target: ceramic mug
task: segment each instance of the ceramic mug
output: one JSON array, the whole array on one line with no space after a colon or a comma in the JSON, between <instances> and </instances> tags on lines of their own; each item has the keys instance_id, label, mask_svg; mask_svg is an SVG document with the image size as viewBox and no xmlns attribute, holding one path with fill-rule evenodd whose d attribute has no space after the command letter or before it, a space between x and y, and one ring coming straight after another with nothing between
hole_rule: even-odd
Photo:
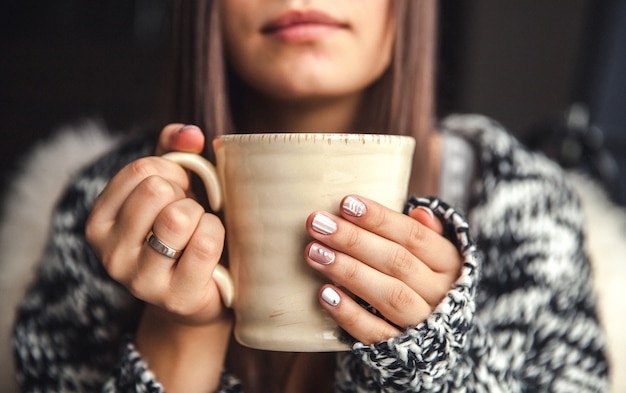
<instances>
[{"instance_id":1,"label":"ceramic mug","mask_svg":"<svg viewBox=\"0 0 626 393\"><path fill-rule=\"evenodd\" d=\"M400 212L406 199L415 142L413 138L405 136L364 134L281 133L277 134L236 134L219 136L212 142L216 158L215 166L199 155L174 152L163 156L194 172L203 180L211 207L215 211L223 211L228 251L228 270L219 264L213 276L227 307L233 308L235 315L234 337L243 345L257 349L298 352L319 352L347 350L349 345L341 341L339 328L318 302L317 295L320 288L327 280L308 266L304 259L304 248L311 240L305 229L305 220L313 211L320 210L338 214L340 201L347 194L362 195Z\"/></svg>"}]
</instances>

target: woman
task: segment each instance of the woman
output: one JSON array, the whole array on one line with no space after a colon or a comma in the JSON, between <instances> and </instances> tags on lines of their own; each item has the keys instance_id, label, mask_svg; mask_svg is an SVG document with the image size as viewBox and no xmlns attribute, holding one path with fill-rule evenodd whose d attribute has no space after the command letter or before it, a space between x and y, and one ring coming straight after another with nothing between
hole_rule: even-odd
<instances>
[{"instance_id":1,"label":"woman","mask_svg":"<svg viewBox=\"0 0 626 393\"><path fill-rule=\"evenodd\" d=\"M354 340L351 352L336 355L275 353L243 349L230 339L232 316L224 308L210 276L223 251L225 233L221 221L189 196L192 186L184 170L158 157L144 157L156 152L149 138L122 148L92 166L70 187L54 221L54 230L38 277L19 310L15 333L18 377L25 391L216 391L280 391L293 392L462 391L600 391L606 389L607 372L601 331L596 319L587 261L581 247L581 222L575 199L555 165L524 150L494 122L479 116L454 116L443 121L436 133L433 121L434 1L273 0L178 2L181 53L180 89L176 99L184 120L202 125L203 135L196 126L170 125L161 132L156 153L174 150L200 152L205 141L220 132L279 132L284 131L389 132L414 135L418 143L411 184L412 193L440 198L410 198L406 215L395 213L362 196L350 196L366 213L357 217L345 208L340 216L330 215L338 228L333 234L316 230L314 215L302 218L313 240L303 252L310 267L329 277L330 289L340 302L329 302L320 294L320 304ZM184 251L178 260L167 259L144 241L151 229L169 247ZM322 264L307 255L313 243L336 255L333 264ZM457 210L467 211L474 242L467 236L467 222L439 199L450 201ZM356 292L368 305L357 304L339 288Z\"/></svg>"}]
</instances>

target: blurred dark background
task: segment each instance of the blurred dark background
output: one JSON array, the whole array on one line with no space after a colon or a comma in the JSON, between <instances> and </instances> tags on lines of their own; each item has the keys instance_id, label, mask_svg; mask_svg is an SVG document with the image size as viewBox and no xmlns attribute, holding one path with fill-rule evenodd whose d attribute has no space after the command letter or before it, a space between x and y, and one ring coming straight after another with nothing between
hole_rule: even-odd
<instances>
[{"instance_id":1,"label":"blurred dark background","mask_svg":"<svg viewBox=\"0 0 626 393\"><path fill-rule=\"evenodd\" d=\"M439 115L455 112L478 112L496 118L531 147L546 152L567 167L581 168L600 180L617 202L625 203L626 106L626 0L531 0L520 2L503 2L499 0L441 0L440 94ZM164 81L169 58L167 48L170 29L171 0L4 0L0 8L0 117L2 121L0 151L0 175L4 183L15 168L16 162L35 141L44 138L60 126L88 117L100 119L110 128L122 131L144 127L160 127L170 121L163 110Z\"/></svg>"},{"instance_id":2,"label":"blurred dark background","mask_svg":"<svg viewBox=\"0 0 626 393\"><path fill-rule=\"evenodd\" d=\"M166 124L162 109L163 84L168 58L167 53L170 28L171 0L54 0L3 0L0 6L0 112L1 125L0 161L4 181L15 167L16 161L33 142L46 137L58 127L87 118L99 119L111 129L123 131L143 127L154 127Z\"/></svg>"}]
</instances>

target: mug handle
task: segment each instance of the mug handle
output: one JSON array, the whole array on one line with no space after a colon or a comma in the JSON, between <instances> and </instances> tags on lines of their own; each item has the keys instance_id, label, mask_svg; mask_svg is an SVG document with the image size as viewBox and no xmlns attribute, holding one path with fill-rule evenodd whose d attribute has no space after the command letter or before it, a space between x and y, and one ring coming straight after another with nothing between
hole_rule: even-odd
<instances>
[{"instance_id":1,"label":"mug handle","mask_svg":"<svg viewBox=\"0 0 626 393\"><path fill-rule=\"evenodd\" d=\"M205 187L210 205L213 211L219 211L222 207L222 191L221 187L215 166L203 157L197 154L180 152L171 152L163 155L162 157L168 160L172 161L193 172L199 176ZM233 280L228 270L222 265L218 264L213 273L213 278L216 283L224 304L227 308L232 308L235 293Z\"/></svg>"}]
</instances>

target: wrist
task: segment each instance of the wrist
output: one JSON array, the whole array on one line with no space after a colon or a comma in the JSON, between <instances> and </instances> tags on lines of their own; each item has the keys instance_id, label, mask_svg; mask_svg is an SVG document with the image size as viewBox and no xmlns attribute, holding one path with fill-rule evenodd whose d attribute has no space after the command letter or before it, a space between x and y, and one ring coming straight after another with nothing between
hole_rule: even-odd
<instances>
[{"instance_id":1,"label":"wrist","mask_svg":"<svg viewBox=\"0 0 626 393\"><path fill-rule=\"evenodd\" d=\"M135 340L137 349L142 355L159 382L170 392L184 391L188 392L197 391L212 391L218 387L232 328L232 316L226 312L210 324L200 325L194 325L186 324L173 318L166 312L154 306L146 305L137 331Z\"/></svg>"}]
</instances>

